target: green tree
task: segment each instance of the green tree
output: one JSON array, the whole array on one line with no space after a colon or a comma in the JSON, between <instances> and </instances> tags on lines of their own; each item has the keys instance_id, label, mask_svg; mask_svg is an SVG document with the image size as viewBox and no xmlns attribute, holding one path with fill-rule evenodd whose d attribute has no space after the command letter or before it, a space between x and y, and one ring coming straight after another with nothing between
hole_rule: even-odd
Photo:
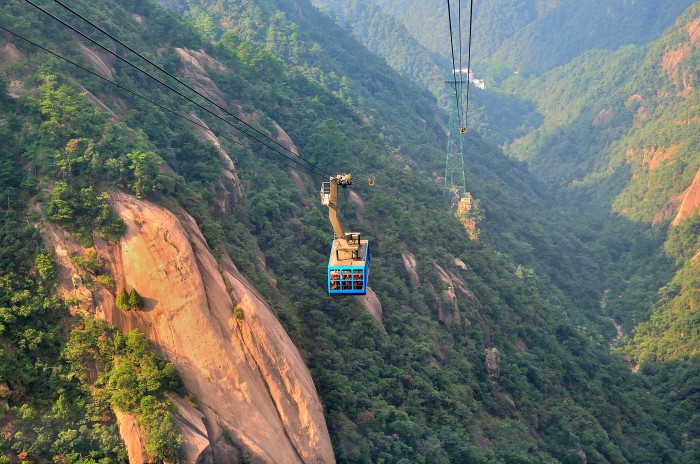
<instances>
[{"instance_id":1,"label":"green tree","mask_svg":"<svg viewBox=\"0 0 700 464\"><path fill-rule=\"evenodd\" d=\"M47 252L41 252L36 255L35 263L37 271L44 282L53 282L56 278L57 275L55 266L51 257Z\"/></svg>"},{"instance_id":2,"label":"green tree","mask_svg":"<svg viewBox=\"0 0 700 464\"><path fill-rule=\"evenodd\" d=\"M144 197L160 189L157 182L158 171L160 166L163 162L161 158L156 154L150 151L136 151L127 154L128 159L131 161L130 168L133 172L135 180L132 187L138 197Z\"/></svg>"},{"instance_id":3,"label":"green tree","mask_svg":"<svg viewBox=\"0 0 700 464\"><path fill-rule=\"evenodd\" d=\"M121 287L117 293L115 302L117 307L118 308L125 311L130 309L129 300L130 295L124 287Z\"/></svg>"},{"instance_id":4,"label":"green tree","mask_svg":"<svg viewBox=\"0 0 700 464\"><path fill-rule=\"evenodd\" d=\"M182 436L172 414L170 403L159 401L154 397L150 395L146 395L141 399L140 406L140 414L138 423L148 431L145 448L149 455L163 460L167 462L184 462L184 457L181 446L182 442Z\"/></svg>"},{"instance_id":5,"label":"green tree","mask_svg":"<svg viewBox=\"0 0 700 464\"><path fill-rule=\"evenodd\" d=\"M143 302L142 298L136 290L137 289L132 289L129 294L128 301L128 306L130 310L140 310L143 306Z\"/></svg>"},{"instance_id":6,"label":"green tree","mask_svg":"<svg viewBox=\"0 0 700 464\"><path fill-rule=\"evenodd\" d=\"M44 74L40 76L44 83L39 88L38 106L42 117L41 127L49 137L56 140L62 147L69 139L93 134L95 129L105 120L104 116L81 95L77 94L74 89L66 84L57 84L58 79L56 75Z\"/></svg>"}]
</instances>

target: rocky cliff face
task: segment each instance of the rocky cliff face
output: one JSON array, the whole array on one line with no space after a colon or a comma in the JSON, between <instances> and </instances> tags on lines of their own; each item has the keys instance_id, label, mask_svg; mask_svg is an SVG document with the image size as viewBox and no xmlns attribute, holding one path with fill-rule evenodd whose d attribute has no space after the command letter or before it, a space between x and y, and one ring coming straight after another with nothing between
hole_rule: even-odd
<instances>
[{"instance_id":1,"label":"rocky cliff face","mask_svg":"<svg viewBox=\"0 0 700 464\"><path fill-rule=\"evenodd\" d=\"M693 181L689 187L685 190L681 196L681 200L678 212L672 224L676 225L680 222L693 214L693 212L700 208L700 168L696 174Z\"/></svg>"},{"instance_id":2,"label":"rocky cliff face","mask_svg":"<svg viewBox=\"0 0 700 464\"><path fill-rule=\"evenodd\" d=\"M253 462L286 463L335 462L321 405L312 380L302 358L265 301L240 274L227 255L217 262L193 219L181 209L174 212L116 191L111 197L114 210L126 223L127 231L116 246L97 241L96 248L113 274L118 288L137 289L145 301L143 311L123 312L115 307L112 291L103 288L90 292L74 279L68 256L76 246L55 226L43 225L43 235L47 244L55 249L61 266L61 291L72 296L80 294L81 306L126 332L136 327L148 336L162 354L178 368L187 389L196 399L199 411L178 404L178 422L181 426L189 462L237 462L241 451ZM229 436L236 450L223 438Z\"/></svg>"}]
</instances>

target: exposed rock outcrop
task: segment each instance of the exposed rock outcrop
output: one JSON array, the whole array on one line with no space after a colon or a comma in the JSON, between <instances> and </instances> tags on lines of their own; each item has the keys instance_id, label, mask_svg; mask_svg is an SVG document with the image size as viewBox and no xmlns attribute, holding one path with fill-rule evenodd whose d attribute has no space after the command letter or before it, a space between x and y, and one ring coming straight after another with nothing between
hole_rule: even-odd
<instances>
[{"instance_id":1,"label":"exposed rock outcrop","mask_svg":"<svg viewBox=\"0 0 700 464\"><path fill-rule=\"evenodd\" d=\"M415 256L411 253L405 250L402 254L402 259L404 267L409 275L409 279L412 287L417 289L420 285L420 280L416 270L417 264Z\"/></svg>"},{"instance_id":2,"label":"exposed rock outcrop","mask_svg":"<svg viewBox=\"0 0 700 464\"><path fill-rule=\"evenodd\" d=\"M499 379L500 375L500 370L499 366L500 358L500 354L497 348L494 347L485 349L486 356L485 361L485 366L488 376L490 380L495 381Z\"/></svg>"},{"instance_id":3,"label":"exposed rock outcrop","mask_svg":"<svg viewBox=\"0 0 700 464\"><path fill-rule=\"evenodd\" d=\"M453 281L444 269L436 264L435 266L440 276L443 286L441 294L441 299L438 303L438 313L440 321L447 325L461 322L461 317L458 303ZM447 307L441 303L447 303Z\"/></svg>"},{"instance_id":4,"label":"exposed rock outcrop","mask_svg":"<svg viewBox=\"0 0 700 464\"><path fill-rule=\"evenodd\" d=\"M83 87L81 87L81 92L85 94L86 98L95 106L111 116L116 119L120 119L120 116L101 100L94 95Z\"/></svg>"},{"instance_id":5,"label":"exposed rock outcrop","mask_svg":"<svg viewBox=\"0 0 700 464\"><path fill-rule=\"evenodd\" d=\"M306 195L308 192L306 185L300 175L296 170L292 169L289 170L290 174L297 188L302 194Z\"/></svg>"},{"instance_id":6,"label":"exposed rock outcrop","mask_svg":"<svg viewBox=\"0 0 700 464\"><path fill-rule=\"evenodd\" d=\"M277 122L273 120L272 122L274 126L278 133L276 140L287 150L293 153L298 156L298 150L296 146L291 138L287 133Z\"/></svg>"},{"instance_id":7,"label":"exposed rock outcrop","mask_svg":"<svg viewBox=\"0 0 700 464\"><path fill-rule=\"evenodd\" d=\"M115 413L117 420L120 434L125 444L130 464L142 464L151 462L152 460L146 451L142 432L136 422L136 417L130 414L125 414L115 409Z\"/></svg>"},{"instance_id":8,"label":"exposed rock outcrop","mask_svg":"<svg viewBox=\"0 0 700 464\"><path fill-rule=\"evenodd\" d=\"M4 43L0 44L0 61L1 65L9 65L13 63L18 61L23 58L23 54L16 46L9 42Z\"/></svg>"},{"instance_id":9,"label":"exposed rock outcrop","mask_svg":"<svg viewBox=\"0 0 700 464\"><path fill-rule=\"evenodd\" d=\"M459 309L458 301L462 301L468 308L472 312L477 312L481 309L481 305L476 296L469 288L467 284L458 273L450 269L444 269L436 264L435 267L444 286L442 293L442 301L446 302L450 305L450 309L446 310L440 303L438 306L439 316L441 321L448 325L462 321ZM458 264L456 259L455 262L460 268L467 269L467 266L460 259Z\"/></svg>"},{"instance_id":10,"label":"exposed rock outcrop","mask_svg":"<svg viewBox=\"0 0 700 464\"><path fill-rule=\"evenodd\" d=\"M661 65L666 72L670 75L676 75L679 64L687 58L691 51L691 46L685 44L678 48L668 51L664 53L661 59Z\"/></svg>"},{"instance_id":11,"label":"exposed rock outcrop","mask_svg":"<svg viewBox=\"0 0 700 464\"><path fill-rule=\"evenodd\" d=\"M468 270L468 266L459 258L455 258L454 261L455 265L460 269L464 271L466 271Z\"/></svg>"},{"instance_id":12,"label":"exposed rock outcrop","mask_svg":"<svg viewBox=\"0 0 700 464\"><path fill-rule=\"evenodd\" d=\"M199 51L180 48L175 48L175 51L178 55L182 63L185 74L193 83L193 88L200 94L204 95L211 100L220 106L224 106L226 101L225 97L222 91L218 88L209 75L206 69L213 69L219 71L225 71L226 67L202 50Z\"/></svg>"},{"instance_id":13,"label":"exposed rock outcrop","mask_svg":"<svg viewBox=\"0 0 700 464\"><path fill-rule=\"evenodd\" d=\"M12 392L8 385L4 380L0 384L0 413L5 412L9 410L9 406L8 401L11 396Z\"/></svg>"},{"instance_id":14,"label":"exposed rock outcrop","mask_svg":"<svg viewBox=\"0 0 700 464\"><path fill-rule=\"evenodd\" d=\"M236 462L238 454L227 442L231 442L252 462L279 463L327 463L335 461L320 402L310 375L299 353L264 300L240 274L226 254L219 264L213 256L193 219L181 209L173 213L153 204L122 193L112 193L114 211L126 222L127 230L116 246L96 240L96 248L113 274L118 288L137 289L144 301L143 311L123 312L116 308L112 292L102 288L92 292L93 311L124 332L137 328L145 334L162 354L176 366L188 391L198 400L199 412L178 405L178 418L190 462ZM41 230L46 242L65 257L73 246L54 225L44 224ZM74 293L71 269L60 269L63 292ZM234 316L234 306L239 308L239 317ZM59 259L62 268L66 259Z\"/></svg>"},{"instance_id":15,"label":"exposed rock outcrop","mask_svg":"<svg viewBox=\"0 0 700 464\"><path fill-rule=\"evenodd\" d=\"M182 432L183 438L183 451L188 462L195 462L198 464L213 463L215 462L212 448L209 439L209 435L206 426L206 417L199 411L178 396L171 395L170 399L177 409L176 422Z\"/></svg>"},{"instance_id":16,"label":"exposed rock outcrop","mask_svg":"<svg viewBox=\"0 0 700 464\"><path fill-rule=\"evenodd\" d=\"M676 216L673 221L672 225L676 225L691 215L696 210L700 207L700 169L698 169L692 183L680 197L682 199Z\"/></svg>"},{"instance_id":17,"label":"exposed rock outcrop","mask_svg":"<svg viewBox=\"0 0 700 464\"><path fill-rule=\"evenodd\" d=\"M115 58L110 54L108 58L100 54L81 44L80 47L81 52L85 58L89 60L93 66L97 74L106 79L111 79L113 76L112 68L114 65Z\"/></svg>"},{"instance_id":18,"label":"exposed rock outcrop","mask_svg":"<svg viewBox=\"0 0 700 464\"><path fill-rule=\"evenodd\" d=\"M689 39L696 48L700 48L700 18L699 18L687 24L686 31L688 33Z\"/></svg>"},{"instance_id":19,"label":"exposed rock outcrop","mask_svg":"<svg viewBox=\"0 0 700 464\"><path fill-rule=\"evenodd\" d=\"M19 99L25 91L25 85L23 81L19 80L11 80L7 87L7 93L10 97L15 99Z\"/></svg>"},{"instance_id":20,"label":"exposed rock outcrop","mask_svg":"<svg viewBox=\"0 0 700 464\"><path fill-rule=\"evenodd\" d=\"M365 220L363 215L366 206L365 203L359 195L354 191L350 191L348 194L348 204L355 205L355 215L357 219L363 226L368 227L369 225Z\"/></svg>"},{"instance_id":21,"label":"exposed rock outcrop","mask_svg":"<svg viewBox=\"0 0 700 464\"><path fill-rule=\"evenodd\" d=\"M651 171L661 166L664 161L671 159L682 146L683 142L679 143L673 144L667 147L660 147L654 146L644 153L643 163L646 165L648 170Z\"/></svg>"},{"instance_id":22,"label":"exposed rock outcrop","mask_svg":"<svg viewBox=\"0 0 700 464\"><path fill-rule=\"evenodd\" d=\"M386 333L382 318L383 312L382 308L381 303L375 293L372 289L368 287L367 290L366 295L359 297L361 305L370 312L378 327L383 334L387 334Z\"/></svg>"}]
</instances>

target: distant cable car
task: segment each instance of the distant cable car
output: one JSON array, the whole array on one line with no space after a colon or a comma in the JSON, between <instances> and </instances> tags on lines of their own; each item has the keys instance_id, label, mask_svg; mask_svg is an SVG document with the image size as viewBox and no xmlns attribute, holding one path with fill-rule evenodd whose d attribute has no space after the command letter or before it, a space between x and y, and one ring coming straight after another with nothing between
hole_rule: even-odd
<instances>
[{"instance_id":1,"label":"distant cable car","mask_svg":"<svg viewBox=\"0 0 700 464\"><path fill-rule=\"evenodd\" d=\"M370 262L369 240L361 240L361 234L356 232L345 233L337 218L338 194L338 184L344 188L352 184L350 174L332 176L329 182L323 182L320 193L321 203L329 207L329 217L334 230L334 239L332 243L328 266L328 294L333 295L362 295L366 294Z\"/></svg>"}]
</instances>

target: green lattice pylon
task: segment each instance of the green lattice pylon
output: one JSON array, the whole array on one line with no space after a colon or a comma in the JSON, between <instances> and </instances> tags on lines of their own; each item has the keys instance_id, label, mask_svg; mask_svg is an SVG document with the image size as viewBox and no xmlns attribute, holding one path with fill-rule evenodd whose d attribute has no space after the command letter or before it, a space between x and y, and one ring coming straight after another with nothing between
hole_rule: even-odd
<instances>
[{"instance_id":1,"label":"green lattice pylon","mask_svg":"<svg viewBox=\"0 0 700 464\"><path fill-rule=\"evenodd\" d=\"M456 196L457 200L466 194L466 184L464 170L463 139L465 134L464 128L460 126L460 121L458 109L458 102L461 96L462 88L464 81L460 73L456 73L456 78L452 75L445 83L449 85L452 96L450 105L449 124L446 156L445 169L445 192L449 199Z\"/></svg>"}]
</instances>

